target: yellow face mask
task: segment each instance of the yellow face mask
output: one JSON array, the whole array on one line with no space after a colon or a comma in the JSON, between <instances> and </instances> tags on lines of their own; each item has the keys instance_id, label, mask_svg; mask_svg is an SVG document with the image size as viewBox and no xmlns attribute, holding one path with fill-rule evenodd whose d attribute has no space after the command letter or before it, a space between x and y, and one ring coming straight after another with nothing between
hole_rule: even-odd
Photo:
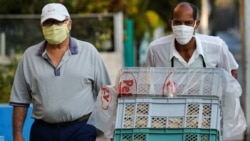
<instances>
[{"instance_id":1,"label":"yellow face mask","mask_svg":"<svg viewBox=\"0 0 250 141\"><path fill-rule=\"evenodd\" d=\"M69 34L69 29L68 31L67 23L60 25L58 25L54 24L50 26L42 26L42 29L45 40L47 40L48 43L53 44L59 44L63 42Z\"/></svg>"}]
</instances>

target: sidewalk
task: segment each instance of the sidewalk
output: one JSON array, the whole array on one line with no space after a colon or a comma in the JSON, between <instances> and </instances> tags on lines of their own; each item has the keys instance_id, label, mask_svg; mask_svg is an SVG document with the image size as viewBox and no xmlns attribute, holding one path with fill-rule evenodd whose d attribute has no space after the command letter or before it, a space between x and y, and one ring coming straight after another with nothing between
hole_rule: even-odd
<instances>
[{"instance_id":1,"label":"sidewalk","mask_svg":"<svg viewBox=\"0 0 250 141\"><path fill-rule=\"evenodd\" d=\"M111 141L107 139L106 139L103 134L104 133L98 133L98 137L97 137L96 141Z\"/></svg>"}]
</instances>

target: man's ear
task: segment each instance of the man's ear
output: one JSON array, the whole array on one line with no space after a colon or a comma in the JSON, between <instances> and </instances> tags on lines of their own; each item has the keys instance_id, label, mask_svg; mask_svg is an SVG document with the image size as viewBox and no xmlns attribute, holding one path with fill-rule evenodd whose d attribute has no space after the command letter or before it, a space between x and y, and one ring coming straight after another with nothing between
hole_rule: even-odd
<instances>
[{"instance_id":1,"label":"man's ear","mask_svg":"<svg viewBox=\"0 0 250 141\"><path fill-rule=\"evenodd\" d=\"M200 24L200 20L197 20L196 22L195 29L198 29Z\"/></svg>"},{"instance_id":2,"label":"man's ear","mask_svg":"<svg viewBox=\"0 0 250 141\"><path fill-rule=\"evenodd\" d=\"M69 32L71 30L72 26L72 20L69 20L68 26Z\"/></svg>"},{"instance_id":3,"label":"man's ear","mask_svg":"<svg viewBox=\"0 0 250 141\"><path fill-rule=\"evenodd\" d=\"M171 27L172 30L172 20L170 18L168 21L169 27Z\"/></svg>"}]
</instances>

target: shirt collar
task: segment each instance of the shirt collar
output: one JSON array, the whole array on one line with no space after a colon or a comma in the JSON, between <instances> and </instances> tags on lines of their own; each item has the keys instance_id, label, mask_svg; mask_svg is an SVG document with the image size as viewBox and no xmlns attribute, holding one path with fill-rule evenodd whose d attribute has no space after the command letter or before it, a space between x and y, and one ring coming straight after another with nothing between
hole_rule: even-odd
<instances>
[{"instance_id":1,"label":"shirt collar","mask_svg":"<svg viewBox=\"0 0 250 141\"><path fill-rule=\"evenodd\" d=\"M194 35L196 40L196 48L198 55L202 55L204 58L204 52L202 47L201 42L198 36L196 35Z\"/></svg>"},{"instance_id":2,"label":"shirt collar","mask_svg":"<svg viewBox=\"0 0 250 141\"><path fill-rule=\"evenodd\" d=\"M78 49L76 40L74 38L70 37L69 48L70 53L73 55L78 54ZM38 55L42 55L45 51L45 49L47 42L45 41L43 41L42 45L41 45L39 50L38 51Z\"/></svg>"},{"instance_id":3,"label":"shirt collar","mask_svg":"<svg viewBox=\"0 0 250 141\"><path fill-rule=\"evenodd\" d=\"M175 47L175 40L174 36L173 36L170 46L169 59L170 60L174 57L178 57L176 58L180 57L180 56ZM204 57L203 49L199 38L198 36L194 35L196 43L196 51L194 53L196 54L194 54L197 58L200 54L201 55Z\"/></svg>"}]
</instances>

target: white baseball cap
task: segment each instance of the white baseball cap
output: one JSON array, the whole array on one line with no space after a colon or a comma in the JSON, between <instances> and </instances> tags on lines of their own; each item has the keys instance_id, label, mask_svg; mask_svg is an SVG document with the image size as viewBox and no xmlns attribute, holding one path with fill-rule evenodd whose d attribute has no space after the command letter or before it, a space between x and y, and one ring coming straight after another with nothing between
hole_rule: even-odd
<instances>
[{"instance_id":1,"label":"white baseball cap","mask_svg":"<svg viewBox=\"0 0 250 141\"><path fill-rule=\"evenodd\" d=\"M46 5L45 5L42 10L41 19L41 24L45 21L49 19L54 19L58 21L62 21L66 19L70 19L70 15L69 15L68 11L64 5L60 3L51 3Z\"/></svg>"}]
</instances>

